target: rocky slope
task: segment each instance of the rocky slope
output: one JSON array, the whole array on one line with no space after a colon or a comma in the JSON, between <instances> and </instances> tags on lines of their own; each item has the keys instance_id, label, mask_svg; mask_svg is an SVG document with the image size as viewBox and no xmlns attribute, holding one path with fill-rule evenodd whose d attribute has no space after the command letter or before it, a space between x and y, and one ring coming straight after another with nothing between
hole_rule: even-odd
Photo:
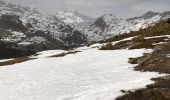
<instances>
[{"instance_id":1,"label":"rocky slope","mask_svg":"<svg viewBox=\"0 0 170 100\"><path fill-rule=\"evenodd\" d=\"M93 22L88 24L89 25L83 25L78 27L77 29L81 31L82 33L87 34L89 40L99 41L100 40L106 39L113 36L125 33L130 33L132 31L138 31L139 29L143 29L149 27L147 26L152 26L159 22L163 20L165 20L170 17L170 12L168 11L162 13L158 13L149 11L150 12L148 12L141 16L127 19L120 19L115 16L112 14L106 14L98 18Z\"/></svg>"},{"instance_id":2,"label":"rocky slope","mask_svg":"<svg viewBox=\"0 0 170 100\"><path fill-rule=\"evenodd\" d=\"M1 34L0 32L1 40L1 41L6 42L13 42L20 46L24 46L38 50L49 49L63 49L66 47L79 46L79 45L87 43L86 38L85 36L78 31L74 29L60 20L55 16L47 15L40 12L35 9L27 7L19 6L20 5L7 4L3 2L0 2L0 16L1 14L0 20L1 24L0 26Z\"/></svg>"},{"instance_id":3,"label":"rocky slope","mask_svg":"<svg viewBox=\"0 0 170 100\"><path fill-rule=\"evenodd\" d=\"M123 34L107 40L100 49L103 50L110 50L131 49L129 50L136 49L150 49L151 51L146 53L141 57L133 58L129 58L129 63L137 65L134 70L145 72L151 71L152 72L166 73L168 75L164 77L157 78L151 79L156 82L154 83L156 84L151 84L144 88L137 90L122 90L122 92L126 94L122 96L117 98L116 100L170 100L170 75L169 77L170 71L170 51L170 19L165 20L167 21L163 21L147 28L139 30L139 31L128 33L130 34Z\"/></svg>"}]
</instances>

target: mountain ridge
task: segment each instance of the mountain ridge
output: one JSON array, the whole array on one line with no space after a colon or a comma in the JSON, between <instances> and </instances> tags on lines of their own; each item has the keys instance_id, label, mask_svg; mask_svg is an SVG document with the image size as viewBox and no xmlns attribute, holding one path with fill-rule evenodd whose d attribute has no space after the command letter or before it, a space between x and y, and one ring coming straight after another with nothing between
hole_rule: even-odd
<instances>
[{"instance_id":1,"label":"mountain ridge","mask_svg":"<svg viewBox=\"0 0 170 100\"><path fill-rule=\"evenodd\" d=\"M91 21L94 19L86 15L80 13L76 10L66 9L65 10L61 10L57 12L56 17L63 21L64 23L69 24L78 24L91 22Z\"/></svg>"},{"instance_id":2,"label":"mountain ridge","mask_svg":"<svg viewBox=\"0 0 170 100\"><path fill-rule=\"evenodd\" d=\"M132 31L138 31L139 29L143 29L153 25L161 21L166 19L170 17L167 15L170 15L168 12L160 13L152 12L150 11L141 16L127 19L120 19L115 16L112 14L106 14L98 18L92 23L89 23L91 24L84 26L86 27L81 26L76 29L80 30L83 33L89 35L89 37L88 38L92 40L99 41L103 39L106 39L113 36L125 33L130 33Z\"/></svg>"},{"instance_id":3,"label":"mountain ridge","mask_svg":"<svg viewBox=\"0 0 170 100\"><path fill-rule=\"evenodd\" d=\"M166 19L170 17L170 13L167 11L162 13L148 12L141 16L127 19L120 19L115 16L112 14L106 14L95 19L92 18L82 14L76 11L71 11L65 10L65 12L59 12L57 13L61 15L50 15L42 13L35 9L30 7L25 7L8 3L0 2L0 19L2 23L0 28L1 32L0 37L2 42L12 42L16 43L16 45L27 48L32 48L39 51L39 50L54 49L61 49L77 47L79 46L86 45L92 42L96 42L102 40L121 34L128 33L132 31L137 31L142 28L146 28L155 24L162 20ZM72 20L71 23L67 23L67 18Z\"/></svg>"}]
</instances>

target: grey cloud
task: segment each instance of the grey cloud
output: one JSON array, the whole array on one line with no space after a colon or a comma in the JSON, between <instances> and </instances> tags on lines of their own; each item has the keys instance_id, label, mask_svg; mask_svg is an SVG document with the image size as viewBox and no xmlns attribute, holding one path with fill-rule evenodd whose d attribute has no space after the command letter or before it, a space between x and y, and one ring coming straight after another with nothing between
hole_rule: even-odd
<instances>
[{"instance_id":1,"label":"grey cloud","mask_svg":"<svg viewBox=\"0 0 170 100\"><path fill-rule=\"evenodd\" d=\"M78 10L78 11L90 16L96 17L100 16L104 14L111 13L119 17L125 18L135 16L141 15L143 13L150 10L155 11L161 11L170 10L170 6L167 4L170 4L170 0L4 0L6 1L18 4L29 6L34 6L43 11L53 14L57 12L58 10L69 9Z\"/></svg>"},{"instance_id":2,"label":"grey cloud","mask_svg":"<svg viewBox=\"0 0 170 100\"><path fill-rule=\"evenodd\" d=\"M148 0L148 1L137 3L131 6L130 8L131 10L142 11L149 11L147 10L153 11L162 12L163 11L170 10L170 5L169 7L170 1L170 0Z\"/></svg>"}]
</instances>

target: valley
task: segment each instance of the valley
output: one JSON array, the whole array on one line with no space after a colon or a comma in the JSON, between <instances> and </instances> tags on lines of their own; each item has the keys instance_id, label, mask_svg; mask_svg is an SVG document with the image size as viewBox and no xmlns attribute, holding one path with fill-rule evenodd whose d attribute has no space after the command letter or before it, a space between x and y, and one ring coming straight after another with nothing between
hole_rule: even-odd
<instances>
[{"instance_id":1,"label":"valley","mask_svg":"<svg viewBox=\"0 0 170 100\"><path fill-rule=\"evenodd\" d=\"M124 18L124 19L117 17L113 14L104 14L95 18L87 16L76 10L66 9L68 10L61 10L53 14L47 14L32 7L30 7L8 3L0 1L0 100L114 100L170 100L170 18L170 11L156 12L149 11L140 16L129 18Z\"/></svg>"}]
</instances>

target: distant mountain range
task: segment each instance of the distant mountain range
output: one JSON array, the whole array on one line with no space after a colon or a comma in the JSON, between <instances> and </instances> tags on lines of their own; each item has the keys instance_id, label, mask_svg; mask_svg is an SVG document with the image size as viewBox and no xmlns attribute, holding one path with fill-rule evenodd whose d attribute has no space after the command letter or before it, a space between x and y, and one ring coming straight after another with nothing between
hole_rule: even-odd
<instances>
[{"instance_id":1,"label":"distant mountain range","mask_svg":"<svg viewBox=\"0 0 170 100\"><path fill-rule=\"evenodd\" d=\"M125 33L129 33L131 31L137 31L142 28L146 28L153 25L158 22L165 19L170 18L170 11L167 11L162 13L148 12L145 14L141 16L127 19L122 19L118 18L112 14L106 14L102 16L95 19L80 13L77 11L66 10L57 12L56 14L50 15L45 14L35 9L18 5L4 3L4 2L0 1L0 41L5 42L15 43L15 47L24 48L29 48L34 49L38 51L40 50L51 49L64 49L86 45L92 42L96 42L113 36Z\"/></svg>"},{"instance_id":2,"label":"distant mountain range","mask_svg":"<svg viewBox=\"0 0 170 100\"><path fill-rule=\"evenodd\" d=\"M140 29L146 28L155 24L156 23L160 22L162 20L166 20L164 19L170 18L170 11L168 11L161 13L157 13L149 11L150 12L148 12L141 16L127 19L120 19L115 16L112 14L106 14L100 17L95 20L94 21L94 22L87 25L80 25L77 29L81 31L82 33L87 35L89 40L91 41L92 40L96 41L104 39L111 37L115 35L117 35L125 33L129 33L131 31L138 31Z\"/></svg>"}]
</instances>

